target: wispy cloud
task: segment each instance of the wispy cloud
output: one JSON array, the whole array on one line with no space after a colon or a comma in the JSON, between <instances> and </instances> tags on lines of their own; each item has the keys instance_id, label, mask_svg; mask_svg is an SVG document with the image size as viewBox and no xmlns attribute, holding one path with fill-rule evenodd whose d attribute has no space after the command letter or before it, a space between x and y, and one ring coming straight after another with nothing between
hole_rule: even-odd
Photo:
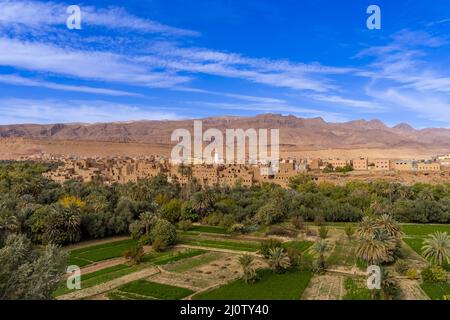
<instances>
[{"instance_id":1,"label":"wispy cloud","mask_svg":"<svg viewBox=\"0 0 450 320\"><path fill-rule=\"evenodd\" d=\"M0 38L0 65L15 67L15 68L48 73L48 72L66 76L84 79L132 84L141 86L161 88L162 87L170 87L187 82L191 78L178 75L171 72L157 71L152 70L141 64L132 62L125 56L108 52L72 50L45 43L23 41L7 38Z\"/></svg>"},{"instance_id":2,"label":"wispy cloud","mask_svg":"<svg viewBox=\"0 0 450 320\"><path fill-rule=\"evenodd\" d=\"M57 90L76 92L95 94L107 95L114 96L140 96L139 94L117 90L108 89L91 87L86 86L68 85L59 84L41 80L37 80L23 77L15 75L0 75L0 82L13 85L26 86L45 88Z\"/></svg>"},{"instance_id":3,"label":"wispy cloud","mask_svg":"<svg viewBox=\"0 0 450 320\"><path fill-rule=\"evenodd\" d=\"M30 28L41 28L57 26L65 27L66 21L69 16L66 11L69 4L52 2L27 1L15 0L0 0L0 25L7 26L24 26ZM124 9L116 7L100 8L80 5L82 16L82 22L84 26L94 26L103 27L109 29L118 29L129 30L148 33L156 33L165 35L184 36L198 36L199 32L168 26L155 21L140 18L127 13Z\"/></svg>"},{"instance_id":4,"label":"wispy cloud","mask_svg":"<svg viewBox=\"0 0 450 320\"><path fill-rule=\"evenodd\" d=\"M136 106L127 105L103 101L88 101L72 100L63 102L58 100L35 100L27 99L8 98L4 99L0 99L0 124L7 124L34 123L40 124L53 123L63 123L78 122L85 123L106 122L140 120L170 120L179 118L174 112L163 112L164 108L158 107Z\"/></svg>"}]
</instances>

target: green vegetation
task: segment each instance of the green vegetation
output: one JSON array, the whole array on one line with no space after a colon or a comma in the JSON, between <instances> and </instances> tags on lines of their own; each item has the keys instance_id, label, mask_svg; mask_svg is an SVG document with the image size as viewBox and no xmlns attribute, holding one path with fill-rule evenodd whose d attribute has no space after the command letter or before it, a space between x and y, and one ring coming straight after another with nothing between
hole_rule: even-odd
<instances>
[{"instance_id":1,"label":"green vegetation","mask_svg":"<svg viewBox=\"0 0 450 320\"><path fill-rule=\"evenodd\" d=\"M358 245L356 241L344 241L340 240L335 243L334 249L327 259L327 265L331 267L334 266L356 266L357 262L356 250Z\"/></svg>"},{"instance_id":2,"label":"green vegetation","mask_svg":"<svg viewBox=\"0 0 450 320\"><path fill-rule=\"evenodd\" d=\"M275 274L269 270L260 270L258 273L259 280L253 284L246 284L244 280L238 280L208 292L193 296L193 300L299 300L308 285L312 275L310 272L290 271L280 274Z\"/></svg>"},{"instance_id":3,"label":"green vegetation","mask_svg":"<svg viewBox=\"0 0 450 320\"><path fill-rule=\"evenodd\" d=\"M85 266L92 263L110 259L115 258L121 257L125 251L131 249L137 245L137 240L128 239L126 240L116 241L97 245L91 246L84 248L77 249L70 251L68 265L77 265L80 267Z\"/></svg>"},{"instance_id":4,"label":"green vegetation","mask_svg":"<svg viewBox=\"0 0 450 320\"><path fill-rule=\"evenodd\" d=\"M138 280L133 282L126 284L118 289L120 295L122 293L134 294L145 299L149 299L174 300L179 300L190 295L194 292L189 289L166 285L148 281L144 280Z\"/></svg>"},{"instance_id":5,"label":"green vegetation","mask_svg":"<svg viewBox=\"0 0 450 320\"><path fill-rule=\"evenodd\" d=\"M288 248L292 248L296 249L300 252L306 252L313 244L313 242L309 241L289 241L291 242L286 242L282 244L283 247L287 249Z\"/></svg>"},{"instance_id":6,"label":"green vegetation","mask_svg":"<svg viewBox=\"0 0 450 320\"><path fill-rule=\"evenodd\" d=\"M189 258L186 256L184 260L170 265L166 266L166 269L173 272L181 273L190 270L194 268L211 262L216 260L221 257L221 254L213 252L205 253L205 251L199 251L200 253L195 255L191 255ZM173 263L179 260L174 260L170 262Z\"/></svg>"},{"instance_id":7,"label":"green vegetation","mask_svg":"<svg viewBox=\"0 0 450 320\"><path fill-rule=\"evenodd\" d=\"M348 277L345 280L344 285L346 292L346 293L343 298L343 300L371 300L371 293L370 291L365 285L361 279L356 279Z\"/></svg>"},{"instance_id":8,"label":"green vegetation","mask_svg":"<svg viewBox=\"0 0 450 320\"><path fill-rule=\"evenodd\" d=\"M430 298L434 300L444 300L444 296L450 296L450 283L426 283L428 282L421 284L421 287Z\"/></svg>"},{"instance_id":9,"label":"green vegetation","mask_svg":"<svg viewBox=\"0 0 450 320\"><path fill-rule=\"evenodd\" d=\"M227 230L226 229L221 227L207 226L199 226L195 225L197 226L193 226L187 231L192 232L206 233L219 234L228 234Z\"/></svg>"},{"instance_id":10,"label":"green vegetation","mask_svg":"<svg viewBox=\"0 0 450 320\"><path fill-rule=\"evenodd\" d=\"M225 249L243 251L252 252L256 252L259 248L259 244L255 242L228 241L214 240L205 238L195 237L197 238L187 237L181 237L181 243L188 245L206 247L210 248Z\"/></svg>"},{"instance_id":11,"label":"green vegetation","mask_svg":"<svg viewBox=\"0 0 450 320\"><path fill-rule=\"evenodd\" d=\"M450 226L449 224L445 225L427 224L403 224L402 227L402 231L408 236L414 237L419 236L426 236L433 233L437 231L446 232L450 235Z\"/></svg>"},{"instance_id":12,"label":"green vegetation","mask_svg":"<svg viewBox=\"0 0 450 320\"><path fill-rule=\"evenodd\" d=\"M84 275L81 276L81 285L82 289L86 289L127 275L143 269L146 266L140 265L135 266L121 265L117 265L112 267L107 268ZM60 286L53 294L54 298L71 292L74 290L67 289L65 280Z\"/></svg>"}]
</instances>

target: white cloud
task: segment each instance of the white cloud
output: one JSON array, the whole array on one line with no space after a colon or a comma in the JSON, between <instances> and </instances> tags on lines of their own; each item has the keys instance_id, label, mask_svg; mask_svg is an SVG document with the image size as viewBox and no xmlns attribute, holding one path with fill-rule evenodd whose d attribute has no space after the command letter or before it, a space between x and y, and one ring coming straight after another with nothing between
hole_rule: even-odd
<instances>
[{"instance_id":1,"label":"white cloud","mask_svg":"<svg viewBox=\"0 0 450 320\"><path fill-rule=\"evenodd\" d=\"M24 26L30 28L43 28L51 26L58 26L65 27L68 15L66 11L69 4L52 2L47 2L16 0L0 0L0 25L7 26ZM104 27L110 29L118 29L131 30L148 33L157 33L166 35L185 36L197 36L199 32L168 26L152 20L144 19L128 14L125 10L116 7L102 8L98 8L91 6L84 6L80 5L82 21L82 25L97 26Z\"/></svg>"},{"instance_id":2,"label":"white cloud","mask_svg":"<svg viewBox=\"0 0 450 320\"><path fill-rule=\"evenodd\" d=\"M128 57L108 52L90 51L72 50L48 44L36 42L29 42L6 38L0 38L0 65L9 66L21 69L43 72L47 72L84 79L114 82L131 84L149 87L170 87L187 82L191 79L184 76L180 76L170 72L164 72L154 71L138 63L129 61Z\"/></svg>"},{"instance_id":3,"label":"white cloud","mask_svg":"<svg viewBox=\"0 0 450 320\"><path fill-rule=\"evenodd\" d=\"M41 80L37 80L26 78L20 76L14 75L0 75L0 82L13 85L38 87L66 91L86 93L107 95L114 96L140 96L139 94L118 90L114 90L108 89L83 86L65 85Z\"/></svg>"},{"instance_id":4,"label":"white cloud","mask_svg":"<svg viewBox=\"0 0 450 320\"><path fill-rule=\"evenodd\" d=\"M107 122L141 120L169 120L178 119L177 115L172 112L162 112L163 108L157 107L132 106L121 104L102 101L86 101L72 100L63 102L54 100L34 100L26 99L6 98L0 100L0 124L7 124L34 123L42 124L55 123L70 123L77 122L84 123Z\"/></svg>"}]
</instances>

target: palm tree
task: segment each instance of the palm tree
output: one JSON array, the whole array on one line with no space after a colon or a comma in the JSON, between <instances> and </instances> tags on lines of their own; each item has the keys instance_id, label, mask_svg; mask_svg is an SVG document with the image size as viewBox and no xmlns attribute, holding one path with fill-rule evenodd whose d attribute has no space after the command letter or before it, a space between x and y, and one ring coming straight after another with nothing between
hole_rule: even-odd
<instances>
[{"instance_id":1,"label":"palm tree","mask_svg":"<svg viewBox=\"0 0 450 320\"><path fill-rule=\"evenodd\" d=\"M365 216L359 224L356 230L356 234L361 238L368 237L372 237L377 229L377 225L376 221L372 218L368 216Z\"/></svg>"},{"instance_id":2,"label":"palm tree","mask_svg":"<svg viewBox=\"0 0 450 320\"><path fill-rule=\"evenodd\" d=\"M0 215L0 242L4 236L5 239L9 234L16 232L19 228L19 223L17 217L7 212L2 212Z\"/></svg>"},{"instance_id":3,"label":"palm tree","mask_svg":"<svg viewBox=\"0 0 450 320\"><path fill-rule=\"evenodd\" d=\"M358 257L366 262L370 265L378 264L387 260L387 245L383 241L378 239L375 237L366 237L361 240L358 247L356 252Z\"/></svg>"},{"instance_id":4,"label":"palm tree","mask_svg":"<svg viewBox=\"0 0 450 320\"><path fill-rule=\"evenodd\" d=\"M253 265L254 259L254 257L250 255L244 255L239 257L239 263L242 268L243 272L243 279L247 284L255 281L257 276L256 271Z\"/></svg>"},{"instance_id":5,"label":"palm tree","mask_svg":"<svg viewBox=\"0 0 450 320\"><path fill-rule=\"evenodd\" d=\"M145 212L140 215L139 220L142 226L145 230L145 235L149 235L150 231L150 229L153 225L155 222L156 216L154 213L150 212Z\"/></svg>"},{"instance_id":6,"label":"palm tree","mask_svg":"<svg viewBox=\"0 0 450 320\"><path fill-rule=\"evenodd\" d=\"M278 273L286 269L290 266L290 260L287 254L284 249L284 248L280 247L276 247L276 248L269 249L269 256L268 261L270 268L274 271Z\"/></svg>"},{"instance_id":7,"label":"palm tree","mask_svg":"<svg viewBox=\"0 0 450 320\"><path fill-rule=\"evenodd\" d=\"M400 239L402 235L402 232L400 227L398 223L393 219L391 215L385 214L384 213L377 221L378 226L383 229L387 231L391 236L397 239Z\"/></svg>"},{"instance_id":8,"label":"palm tree","mask_svg":"<svg viewBox=\"0 0 450 320\"><path fill-rule=\"evenodd\" d=\"M317 254L319 256L318 261L318 266L320 270L324 270L325 268L325 259L324 255L328 248L328 245L326 241L322 239L322 240L317 241L313 246L312 249L313 253Z\"/></svg>"},{"instance_id":9,"label":"palm tree","mask_svg":"<svg viewBox=\"0 0 450 320\"><path fill-rule=\"evenodd\" d=\"M424 246L422 247L422 251L425 258L429 259L433 262L438 264L440 267L445 262L449 263L450 259L450 239L449 235L445 232L438 232L430 235L429 238L424 241Z\"/></svg>"},{"instance_id":10,"label":"palm tree","mask_svg":"<svg viewBox=\"0 0 450 320\"><path fill-rule=\"evenodd\" d=\"M188 182L183 184L183 188L184 200L186 200L190 198L190 184L192 177L192 168L189 166L187 166L183 163L181 163L178 168L178 172L182 177L186 177L188 181Z\"/></svg>"}]
</instances>

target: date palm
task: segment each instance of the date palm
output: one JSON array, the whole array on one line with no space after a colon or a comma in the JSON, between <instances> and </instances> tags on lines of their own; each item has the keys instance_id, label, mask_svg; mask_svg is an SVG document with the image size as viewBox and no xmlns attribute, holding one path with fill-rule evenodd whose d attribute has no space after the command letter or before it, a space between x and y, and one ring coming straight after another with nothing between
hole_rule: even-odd
<instances>
[{"instance_id":1,"label":"date palm","mask_svg":"<svg viewBox=\"0 0 450 320\"><path fill-rule=\"evenodd\" d=\"M361 240L358 247L356 252L358 257L366 262L370 265L375 265L380 263L386 261L387 257L387 244L380 240L375 237L366 237Z\"/></svg>"},{"instance_id":2,"label":"date palm","mask_svg":"<svg viewBox=\"0 0 450 320\"><path fill-rule=\"evenodd\" d=\"M402 235L403 234L399 225L396 220L393 219L391 215L385 214L378 219L377 223L380 228L385 230L393 237L397 239L400 239Z\"/></svg>"},{"instance_id":3,"label":"date palm","mask_svg":"<svg viewBox=\"0 0 450 320\"><path fill-rule=\"evenodd\" d=\"M356 230L356 234L361 238L369 237L373 237L374 234L378 227L376 221L372 218L368 216L365 216L359 224Z\"/></svg>"},{"instance_id":4,"label":"date palm","mask_svg":"<svg viewBox=\"0 0 450 320\"><path fill-rule=\"evenodd\" d=\"M318 255L318 265L320 269L325 269L325 254L328 248L328 245L326 241L322 239L322 240L317 241L313 246L312 248L312 252Z\"/></svg>"},{"instance_id":5,"label":"date palm","mask_svg":"<svg viewBox=\"0 0 450 320\"><path fill-rule=\"evenodd\" d=\"M269 250L269 256L268 261L270 268L276 272L280 272L286 269L290 266L290 260L287 254L284 249L284 248L280 247L276 247Z\"/></svg>"},{"instance_id":6,"label":"date palm","mask_svg":"<svg viewBox=\"0 0 450 320\"><path fill-rule=\"evenodd\" d=\"M437 232L430 235L429 238L424 241L424 245L422 248L423 255L428 259L435 263L437 263L440 267L445 262L449 263L450 259L450 239L449 235L445 232Z\"/></svg>"},{"instance_id":7,"label":"date palm","mask_svg":"<svg viewBox=\"0 0 450 320\"><path fill-rule=\"evenodd\" d=\"M250 255L244 255L239 257L239 263L242 268L243 272L243 279L246 283L250 283L255 281L257 276L256 271L253 264L254 260L254 257Z\"/></svg>"}]
</instances>

